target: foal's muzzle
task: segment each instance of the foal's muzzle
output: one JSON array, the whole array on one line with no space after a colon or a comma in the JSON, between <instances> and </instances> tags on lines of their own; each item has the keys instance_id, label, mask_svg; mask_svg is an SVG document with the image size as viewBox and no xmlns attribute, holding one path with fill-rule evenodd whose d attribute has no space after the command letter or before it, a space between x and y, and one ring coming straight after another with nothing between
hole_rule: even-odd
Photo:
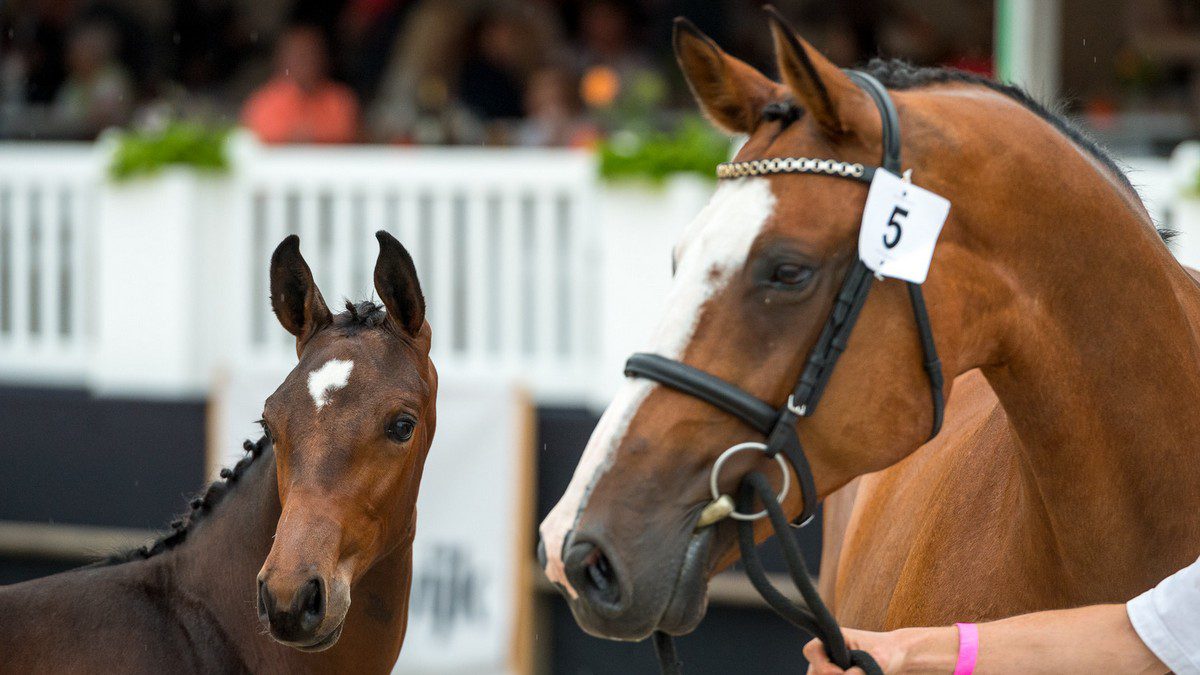
<instances>
[{"instance_id":1,"label":"foal's muzzle","mask_svg":"<svg viewBox=\"0 0 1200 675\"><path fill-rule=\"evenodd\" d=\"M332 630L325 626L329 608L329 587L322 577L313 577L296 587L286 586L274 589L266 575L260 575L258 584L257 605L259 620L274 639L289 646L316 651L332 646L340 635L340 623Z\"/></svg>"}]
</instances>

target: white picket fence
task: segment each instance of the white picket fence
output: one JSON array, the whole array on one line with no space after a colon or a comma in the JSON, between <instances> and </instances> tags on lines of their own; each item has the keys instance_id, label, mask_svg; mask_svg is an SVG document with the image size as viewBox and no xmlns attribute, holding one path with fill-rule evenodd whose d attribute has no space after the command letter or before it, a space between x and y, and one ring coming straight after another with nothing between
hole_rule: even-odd
<instances>
[{"instance_id":1,"label":"white picket fence","mask_svg":"<svg viewBox=\"0 0 1200 675\"><path fill-rule=\"evenodd\" d=\"M88 254L95 223L94 215L100 164L91 148L62 144L9 144L0 149L0 377L59 383L74 381L86 367L90 331L88 306L94 301L89 282L89 268L94 262Z\"/></svg>"},{"instance_id":2,"label":"white picket fence","mask_svg":"<svg viewBox=\"0 0 1200 675\"><path fill-rule=\"evenodd\" d=\"M234 170L228 177L207 180L179 170L117 186L105 178L106 148L89 145L0 144L0 382L80 386L118 395L205 395L249 372L273 383L295 363L294 344L269 311L267 261L283 236L294 231L330 306L371 298L377 228L393 232L412 252L424 287L439 370L513 378L525 384L541 402L601 403L620 379L623 357L639 348L660 312L669 278L669 251L677 232L702 206L712 188L700 181L675 181L664 191L601 186L592 156L574 151L339 147L265 148L243 137L233 144ZM1193 151L1186 161L1130 160L1131 177L1160 221L1181 208L1178 186L1196 171ZM1188 258L1200 237L1200 223L1172 222L1186 230L1180 257Z\"/></svg>"},{"instance_id":3,"label":"white picket fence","mask_svg":"<svg viewBox=\"0 0 1200 675\"><path fill-rule=\"evenodd\" d=\"M263 308L268 282L266 259L285 234L299 233L302 250L328 303L339 309L343 299L363 300L374 296L372 276L378 249L372 233L386 228L408 247L420 273L434 336L434 351L445 367L522 373L543 393L568 393L587 380L596 363L595 314L598 239L593 203L596 187L594 162L588 154L570 152L518 151L281 148L257 151L258 157L241 165L235 202L239 255L235 274L250 281L242 289L247 332L240 341L249 360L282 364L295 362L294 343Z\"/></svg>"},{"instance_id":4,"label":"white picket fence","mask_svg":"<svg viewBox=\"0 0 1200 675\"><path fill-rule=\"evenodd\" d=\"M268 259L283 236L296 232L328 304L337 312L344 301L374 298L372 275L378 249L372 233L383 228L397 236L411 251L423 282L439 367L517 376L541 397L570 399L584 396L596 371L599 267L595 160L587 153L568 151L360 148L264 148L243 138L234 143L235 169L228 179L204 179L179 171L117 187L104 178L104 150L82 145L0 144L0 381L46 384L81 384L116 393L204 391L214 369L255 368L284 373L295 361L294 341L278 325L268 307Z\"/></svg>"}]
</instances>

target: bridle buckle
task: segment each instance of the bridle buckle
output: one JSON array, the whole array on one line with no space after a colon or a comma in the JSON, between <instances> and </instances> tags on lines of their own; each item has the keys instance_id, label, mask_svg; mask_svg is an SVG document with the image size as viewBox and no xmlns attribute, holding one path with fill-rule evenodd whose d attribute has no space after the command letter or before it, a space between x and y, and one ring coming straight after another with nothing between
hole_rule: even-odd
<instances>
[{"instance_id":1,"label":"bridle buckle","mask_svg":"<svg viewBox=\"0 0 1200 675\"><path fill-rule=\"evenodd\" d=\"M795 402L794 394L789 394L786 405L787 409L798 417L806 417L808 410L807 404L797 405Z\"/></svg>"}]
</instances>

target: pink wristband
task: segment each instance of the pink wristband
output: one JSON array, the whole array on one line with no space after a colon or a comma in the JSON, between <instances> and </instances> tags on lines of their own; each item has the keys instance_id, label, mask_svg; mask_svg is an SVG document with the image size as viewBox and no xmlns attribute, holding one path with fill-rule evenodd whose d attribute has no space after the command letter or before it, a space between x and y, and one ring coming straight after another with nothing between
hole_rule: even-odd
<instances>
[{"instance_id":1,"label":"pink wristband","mask_svg":"<svg viewBox=\"0 0 1200 675\"><path fill-rule=\"evenodd\" d=\"M959 652L953 675L973 675L976 666L979 648L979 638L977 625L973 623L956 623L959 633Z\"/></svg>"}]
</instances>

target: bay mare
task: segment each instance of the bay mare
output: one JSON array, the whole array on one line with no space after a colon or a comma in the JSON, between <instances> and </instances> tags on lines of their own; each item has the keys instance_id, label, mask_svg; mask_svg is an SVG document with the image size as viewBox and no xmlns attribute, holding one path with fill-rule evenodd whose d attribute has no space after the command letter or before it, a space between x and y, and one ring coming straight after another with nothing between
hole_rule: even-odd
<instances>
[{"instance_id":1,"label":"bay mare","mask_svg":"<svg viewBox=\"0 0 1200 675\"><path fill-rule=\"evenodd\" d=\"M830 509L847 531L843 548L830 541L825 572L837 561L833 608L844 625L872 629L995 618L1024 611L1126 600L1197 558L1200 537L1200 288L1165 246L1128 180L1103 152L1019 90L960 73L877 61L866 69L888 87L899 112L903 165L916 183L953 203L923 288L950 395L945 427L923 450L932 420L929 387L905 285L889 278L875 283L817 411L796 427L823 498L865 473L852 509ZM713 462L728 446L762 437L703 401L644 380L630 379L597 425L568 491L541 526L548 576L562 588L581 627L597 635L636 641L657 630L679 635L693 629L705 614L705 580L737 559L734 526L729 520L695 532ZM709 204L676 244L674 283L663 320L648 349L726 380L776 406L786 401L855 255L867 187L840 179L813 175L770 175L722 181ZM684 21L676 24L676 54L701 108L720 128L748 136L735 161L806 156L875 165L880 154L880 121L866 93L774 14L771 24L782 82L773 81L724 51ZM725 466L718 487L730 495L750 469L778 476L772 461L742 452ZM795 490L784 503L790 517L801 511Z\"/></svg>"},{"instance_id":2,"label":"bay mare","mask_svg":"<svg viewBox=\"0 0 1200 675\"><path fill-rule=\"evenodd\" d=\"M382 232L374 282L384 307L365 301L334 316L327 307L293 236L283 241L271 260L272 307L284 327L296 336L299 363L265 404L262 423L267 434L257 443L247 442L248 455L193 501L187 515L173 525L173 532L151 545L78 570L0 588L0 671L18 673L204 673L389 672L402 646L407 621L416 499L424 460L435 429L436 372L429 358L430 336L421 289L409 254L391 236Z\"/></svg>"}]
</instances>

